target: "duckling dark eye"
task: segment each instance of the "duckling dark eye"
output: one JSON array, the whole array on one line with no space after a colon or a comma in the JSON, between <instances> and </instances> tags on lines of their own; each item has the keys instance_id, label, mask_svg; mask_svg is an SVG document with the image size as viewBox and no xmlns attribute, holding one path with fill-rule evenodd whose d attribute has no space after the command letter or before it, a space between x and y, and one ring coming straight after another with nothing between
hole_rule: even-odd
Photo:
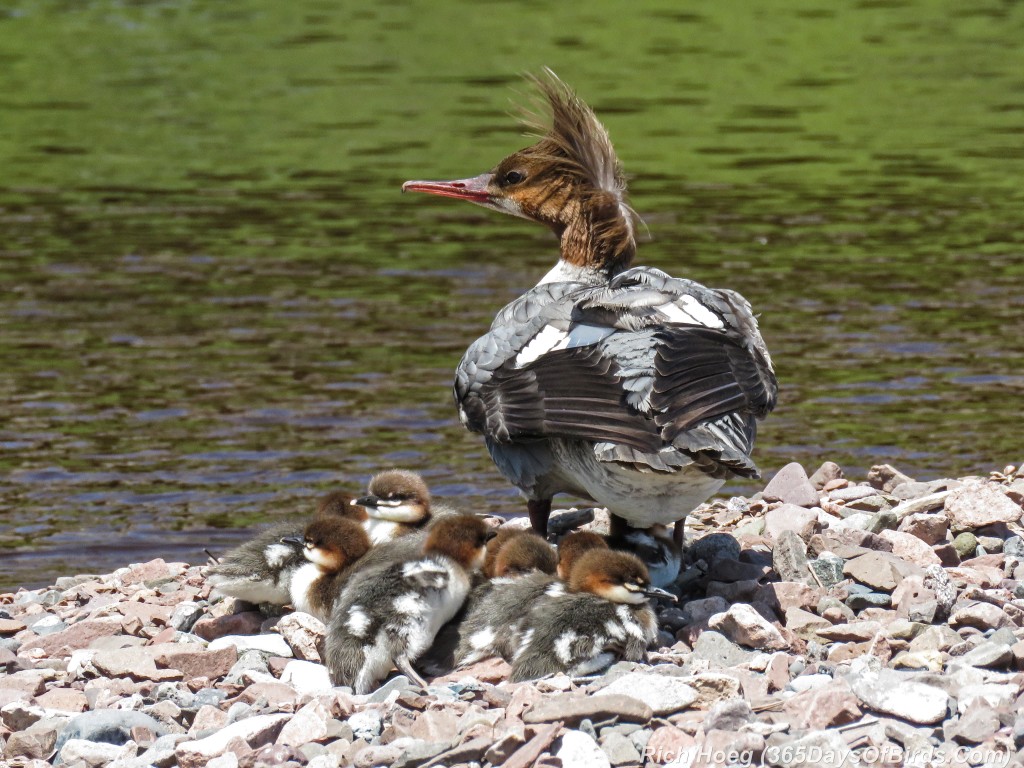
<instances>
[{"instance_id":1,"label":"duckling dark eye","mask_svg":"<svg viewBox=\"0 0 1024 768\"><path fill-rule=\"evenodd\" d=\"M506 173L503 180L505 184L510 185L518 184L526 178L524 174L515 170L513 170Z\"/></svg>"}]
</instances>

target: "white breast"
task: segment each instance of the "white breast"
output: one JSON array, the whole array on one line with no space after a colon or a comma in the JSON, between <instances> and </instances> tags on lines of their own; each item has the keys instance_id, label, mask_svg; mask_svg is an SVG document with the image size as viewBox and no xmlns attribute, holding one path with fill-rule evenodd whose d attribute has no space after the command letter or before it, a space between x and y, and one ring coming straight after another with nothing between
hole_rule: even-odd
<instances>
[{"instance_id":1,"label":"white breast","mask_svg":"<svg viewBox=\"0 0 1024 768\"><path fill-rule=\"evenodd\" d=\"M309 597L312 588L315 582L322 574L321 570L314 563L305 563L296 570L291 579L290 590L291 601L296 611L313 613Z\"/></svg>"}]
</instances>

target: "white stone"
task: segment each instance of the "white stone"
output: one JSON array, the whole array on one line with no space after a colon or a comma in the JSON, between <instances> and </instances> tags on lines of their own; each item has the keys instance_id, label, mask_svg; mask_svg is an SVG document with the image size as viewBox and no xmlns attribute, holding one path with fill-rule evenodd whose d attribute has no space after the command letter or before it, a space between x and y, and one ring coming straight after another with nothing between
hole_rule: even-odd
<instances>
[{"instance_id":1,"label":"white stone","mask_svg":"<svg viewBox=\"0 0 1024 768\"><path fill-rule=\"evenodd\" d=\"M180 768L206 768L212 759L225 753L233 740L240 739L250 745L260 746L272 740L280 729L292 716L291 714L275 714L273 715L256 715L233 723L202 739L182 742L177 745L175 753Z\"/></svg>"},{"instance_id":2,"label":"white stone","mask_svg":"<svg viewBox=\"0 0 1024 768\"><path fill-rule=\"evenodd\" d=\"M275 743L281 745L288 745L298 747L308 743L324 739L328 736L327 723L331 718L331 714L320 700L315 700L310 702L297 711L290 721L284 726Z\"/></svg>"},{"instance_id":3,"label":"white stone","mask_svg":"<svg viewBox=\"0 0 1024 768\"><path fill-rule=\"evenodd\" d=\"M832 530L866 530L871 522L872 516L866 513L860 512L856 512L842 519L836 520L829 526Z\"/></svg>"},{"instance_id":4,"label":"white stone","mask_svg":"<svg viewBox=\"0 0 1024 768\"><path fill-rule=\"evenodd\" d=\"M287 663L282 672L280 681L290 685L301 694L311 694L328 692L333 688L328 671L324 665L308 661L294 660Z\"/></svg>"},{"instance_id":5,"label":"white stone","mask_svg":"<svg viewBox=\"0 0 1024 768\"><path fill-rule=\"evenodd\" d=\"M575 730L568 730L561 736L561 745L555 753L564 768L611 768L611 763L607 756L597 743L588 734Z\"/></svg>"},{"instance_id":6,"label":"white stone","mask_svg":"<svg viewBox=\"0 0 1024 768\"><path fill-rule=\"evenodd\" d=\"M70 764L81 760L88 766L98 768L109 765L116 760L134 757L137 753L137 746L134 741L129 741L122 746L80 739L69 739L63 746L60 752L61 763Z\"/></svg>"},{"instance_id":7,"label":"white stone","mask_svg":"<svg viewBox=\"0 0 1024 768\"><path fill-rule=\"evenodd\" d=\"M793 679L787 687L799 693L804 691L826 687L832 683L833 679L831 675L823 674L811 674L809 675L802 675Z\"/></svg>"},{"instance_id":8,"label":"white stone","mask_svg":"<svg viewBox=\"0 0 1024 768\"><path fill-rule=\"evenodd\" d=\"M938 723L945 718L947 711L948 696L946 692L936 687L912 680L906 674L882 669L879 673L866 672L860 675L850 674L847 679L856 695L866 706L875 711L893 715L916 723L928 725Z\"/></svg>"},{"instance_id":9,"label":"white stone","mask_svg":"<svg viewBox=\"0 0 1024 768\"><path fill-rule=\"evenodd\" d=\"M227 752L209 761L206 768L238 768L238 756L233 752Z\"/></svg>"},{"instance_id":10,"label":"white stone","mask_svg":"<svg viewBox=\"0 0 1024 768\"><path fill-rule=\"evenodd\" d=\"M235 646L240 654L246 650L255 650L286 658L293 658L293 653L285 638L277 634L265 634L261 635L229 635L218 638L209 643L208 650L214 651L231 646Z\"/></svg>"},{"instance_id":11,"label":"white stone","mask_svg":"<svg viewBox=\"0 0 1024 768\"><path fill-rule=\"evenodd\" d=\"M597 692L596 696L620 694L632 697L648 704L656 715L667 715L686 708L698 699L699 695L695 689L678 677L649 672L632 672L618 678L609 685Z\"/></svg>"},{"instance_id":12,"label":"white stone","mask_svg":"<svg viewBox=\"0 0 1024 768\"><path fill-rule=\"evenodd\" d=\"M713 630L719 631L731 640L744 646L761 650L783 650L789 647L781 631L749 605L744 603L736 603L730 607L728 611L712 616L708 621L709 627Z\"/></svg>"},{"instance_id":13,"label":"white stone","mask_svg":"<svg viewBox=\"0 0 1024 768\"><path fill-rule=\"evenodd\" d=\"M382 717L380 711L373 709L366 709L349 715L347 722L352 729L355 737L370 741L375 738L380 734L382 727Z\"/></svg>"}]
</instances>

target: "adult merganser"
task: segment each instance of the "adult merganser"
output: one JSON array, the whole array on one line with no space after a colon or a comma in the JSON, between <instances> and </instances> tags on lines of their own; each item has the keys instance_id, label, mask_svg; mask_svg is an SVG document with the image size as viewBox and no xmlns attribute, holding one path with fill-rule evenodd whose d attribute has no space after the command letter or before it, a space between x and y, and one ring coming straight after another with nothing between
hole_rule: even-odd
<instances>
[{"instance_id":1,"label":"adult merganser","mask_svg":"<svg viewBox=\"0 0 1024 768\"><path fill-rule=\"evenodd\" d=\"M296 570L306 562L302 537L305 524L304 520L291 520L272 525L262 530L253 538L227 552L218 563L207 568L204 574L216 592L259 605L284 606L291 600L290 581ZM337 516L360 522L367 518L366 510L352 505L353 497L341 490L325 495L317 504L316 516Z\"/></svg>"},{"instance_id":2,"label":"adult merganser","mask_svg":"<svg viewBox=\"0 0 1024 768\"><path fill-rule=\"evenodd\" d=\"M454 391L461 419L470 430L482 433L496 467L527 497L531 525L544 536L554 494L565 492L592 499L637 528L676 522L675 537L682 544L682 518L732 476L758 477L751 455L757 420L775 407L777 385L771 362L748 302L737 293L671 277L657 269L630 266L635 255L634 214L627 202L625 178L607 133L591 109L548 69L546 79L533 79L551 106L552 124L537 143L504 158L493 171L456 181L408 181L402 189L460 199L545 224L560 238L560 261L535 287L500 311L487 334L471 345L457 368Z\"/></svg>"},{"instance_id":3,"label":"adult merganser","mask_svg":"<svg viewBox=\"0 0 1024 768\"><path fill-rule=\"evenodd\" d=\"M431 497L426 483L420 475L412 471L393 469L375 475L369 482L366 496L355 499L351 503L365 509L369 517L364 524L374 544L379 544L423 528L431 519Z\"/></svg>"},{"instance_id":4,"label":"adult merganser","mask_svg":"<svg viewBox=\"0 0 1024 768\"><path fill-rule=\"evenodd\" d=\"M576 676L595 674L619 658L629 661L642 661L647 648L657 638L657 620L647 597L660 596L677 599L668 592L651 586L646 568L640 559L629 553L594 549L583 554L573 567L567 593L537 601L522 624L521 644L514 657L509 681L518 682L561 672Z\"/></svg>"},{"instance_id":5,"label":"adult merganser","mask_svg":"<svg viewBox=\"0 0 1024 768\"><path fill-rule=\"evenodd\" d=\"M486 542L493 534L492 529L476 515L450 515L441 519L431 528L421 554L417 557L401 559L373 573L371 578L351 579L334 606L327 633L324 659L334 685L351 685L357 694L370 693L394 666L420 686L427 686L412 665L430 646L441 627L457 613L469 592L471 572L480 568L484 562Z\"/></svg>"},{"instance_id":6,"label":"adult merganser","mask_svg":"<svg viewBox=\"0 0 1024 768\"><path fill-rule=\"evenodd\" d=\"M346 578L357 562L371 549L372 545L368 534L359 522L335 515L324 515L316 518L307 525L302 537L284 537L281 541L295 545L301 545L307 562L295 570L291 578L289 587L291 602L295 610L309 613L324 622L328 622L335 600L339 595Z\"/></svg>"},{"instance_id":7,"label":"adult merganser","mask_svg":"<svg viewBox=\"0 0 1024 768\"><path fill-rule=\"evenodd\" d=\"M557 567L557 556L553 547L549 544L533 530L512 530L509 535L502 537L500 528L498 534L492 542L502 538L492 558L489 544L488 557L491 561L491 568L485 560L484 575L490 578L515 577L535 571L553 575Z\"/></svg>"}]
</instances>

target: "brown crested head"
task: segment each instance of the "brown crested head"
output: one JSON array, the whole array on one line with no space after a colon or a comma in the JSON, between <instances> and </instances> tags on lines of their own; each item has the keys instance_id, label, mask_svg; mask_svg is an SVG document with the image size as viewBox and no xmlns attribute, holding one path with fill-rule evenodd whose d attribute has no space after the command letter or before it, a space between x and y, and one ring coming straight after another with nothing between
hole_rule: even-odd
<instances>
[{"instance_id":1,"label":"brown crested head","mask_svg":"<svg viewBox=\"0 0 1024 768\"><path fill-rule=\"evenodd\" d=\"M499 528L493 537L487 542L485 562L482 568L483 574L489 578L495 577L495 569L497 557L501 549L507 541L522 531L506 525Z\"/></svg>"},{"instance_id":2,"label":"brown crested head","mask_svg":"<svg viewBox=\"0 0 1024 768\"><path fill-rule=\"evenodd\" d=\"M368 484L367 495L356 499L354 503L365 508L370 517L405 523L417 524L422 523L430 518L431 497L427 484L418 473L406 470L394 469L376 474Z\"/></svg>"},{"instance_id":3,"label":"brown crested head","mask_svg":"<svg viewBox=\"0 0 1024 768\"><path fill-rule=\"evenodd\" d=\"M546 69L541 77L527 77L537 89L550 115L550 122L529 114L526 125L540 136L538 142L506 157L492 171L472 178L449 181L408 181L403 186L403 191L417 191L465 200L496 210L543 223L552 229L560 239L562 259L575 266L617 272L629 266L635 254L634 213L628 204L625 177L607 132L591 108L550 70Z\"/></svg>"},{"instance_id":4,"label":"brown crested head","mask_svg":"<svg viewBox=\"0 0 1024 768\"><path fill-rule=\"evenodd\" d=\"M561 539L558 545L558 557L557 574L563 580L567 582L572 571L573 566L578 558L586 552L595 549L609 549L608 544L604 536L588 531L577 531L567 535Z\"/></svg>"},{"instance_id":5,"label":"brown crested head","mask_svg":"<svg viewBox=\"0 0 1024 768\"><path fill-rule=\"evenodd\" d=\"M641 560L630 553L615 550L607 551L592 549L579 557L573 566L570 576L569 589L575 592L588 592L615 603L639 604L645 602L648 597L657 595L676 599L669 592L651 586L647 568Z\"/></svg>"},{"instance_id":6,"label":"brown crested head","mask_svg":"<svg viewBox=\"0 0 1024 768\"><path fill-rule=\"evenodd\" d=\"M319 499L315 513L316 517L339 517L361 522L367 519L368 515L364 507L354 504L355 498L350 494L343 491L335 491L325 495Z\"/></svg>"},{"instance_id":7,"label":"brown crested head","mask_svg":"<svg viewBox=\"0 0 1024 768\"><path fill-rule=\"evenodd\" d=\"M363 526L356 521L348 518L335 516L326 516L313 519L306 527L304 534L305 558L327 571L338 571L350 565L367 553L371 547L370 539Z\"/></svg>"},{"instance_id":8,"label":"brown crested head","mask_svg":"<svg viewBox=\"0 0 1024 768\"><path fill-rule=\"evenodd\" d=\"M487 543L495 534L494 529L478 516L470 514L457 514L440 518L431 528L423 547L424 554L440 554L451 558L468 570L479 570L485 561Z\"/></svg>"},{"instance_id":9,"label":"brown crested head","mask_svg":"<svg viewBox=\"0 0 1024 768\"><path fill-rule=\"evenodd\" d=\"M554 574L557 567L557 558L554 550L543 538L533 531L519 531L506 540L497 553L494 564L494 577L514 577L537 571L548 574Z\"/></svg>"}]
</instances>

